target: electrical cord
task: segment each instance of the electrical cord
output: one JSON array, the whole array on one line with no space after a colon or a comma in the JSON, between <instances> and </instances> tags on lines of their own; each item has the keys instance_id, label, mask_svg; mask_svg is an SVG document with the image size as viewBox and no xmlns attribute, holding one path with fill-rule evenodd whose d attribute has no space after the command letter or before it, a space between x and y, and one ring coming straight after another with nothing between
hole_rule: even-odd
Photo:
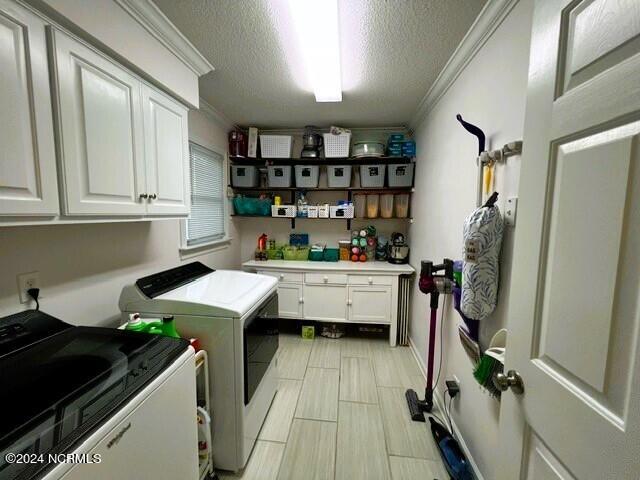
<instances>
[{"instance_id":1,"label":"electrical cord","mask_svg":"<svg viewBox=\"0 0 640 480\"><path fill-rule=\"evenodd\" d=\"M38 299L40 290L39 288L28 288L27 292L33 299L36 303L36 311L38 311L40 307Z\"/></svg>"}]
</instances>

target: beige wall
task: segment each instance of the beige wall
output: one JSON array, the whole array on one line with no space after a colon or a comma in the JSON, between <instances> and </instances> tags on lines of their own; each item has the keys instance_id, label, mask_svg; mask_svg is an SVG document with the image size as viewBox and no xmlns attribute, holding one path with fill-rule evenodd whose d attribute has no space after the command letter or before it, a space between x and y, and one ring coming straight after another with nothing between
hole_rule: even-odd
<instances>
[{"instance_id":1,"label":"beige wall","mask_svg":"<svg viewBox=\"0 0 640 480\"><path fill-rule=\"evenodd\" d=\"M412 206L415 220L409 231L413 266L419 270L421 258L440 262L443 257L461 258L463 221L476 206L476 171L477 140L459 125L454 116L459 112L467 120L480 126L488 136L488 148L499 148L507 142L522 139L527 81L532 0L521 0L490 38L416 130L418 164L415 193ZM461 393L453 402L453 419L485 479L498 478L499 463L504 461L498 450L498 428L500 417L500 403L481 390L472 375L472 365L463 350L458 338L457 327L460 318L447 298L444 318L442 375L438 386L440 392L444 392L444 381L455 375L461 382ZM495 331L505 326L510 285L514 229L506 227L503 245L498 309L481 325L481 340L485 347ZM428 333L428 297L419 292L417 286L412 297L411 338L423 362L426 357ZM517 196L519 177L520 157L511 157L505 166L496 167L496 189L500 194L499 208L504 212L504 203L509 196Z\"/></svg>"},{"instance_id":2,"label":"beige wall","mask_svg":"<svg viewBox=\"0 0 640 480\"><path fill-rule=\"evenodd\" d=\"M239 264L239 251L235 242L185 258L180 256L180 220L160 220L143 222L21 227L0 227L0 316L7 315L28 307L19 303L16 276L21 272L40 271L42 310L75 324L90 325L111 325L119 317L118 300L121 288L139 277L189 261L198 260L214 268L237 268ZM204 146L226 152L226 136L227 126L197 111L189 113L190 137ZM231 236L236 237L235 231L231 231Z\"/></svg>"}]
</instances>

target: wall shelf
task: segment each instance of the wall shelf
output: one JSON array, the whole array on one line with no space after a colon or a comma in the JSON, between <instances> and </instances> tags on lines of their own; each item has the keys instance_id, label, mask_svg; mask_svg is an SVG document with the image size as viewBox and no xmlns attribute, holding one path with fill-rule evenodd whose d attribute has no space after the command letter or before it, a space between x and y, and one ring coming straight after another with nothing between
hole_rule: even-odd
<instances>
[{"instance_id":1,"label":"wall shelf","mask_svg":"<svg viewBox=\"0 0 640 480\"><path fill-rule=\"evenodd\" d=\"M230 156L229 159L232 163L237 164L260 166L271 165L350 165L386 164L409 163L416 161L413 157L360 157L356 158L352 157L344 158L256 158L236 157Z\"/></svg>"},{"instance_id":2,"label":"wall shelf","mask_svg":"<svg viewBox=\"0 0 640 480\"><path fill-rule=\"evenodd\" d=\"M297 220L310 221L317 221L321 222L326 221L347 221L347 230L351 230L351 223L353 220L367 222L383 220L384 221L394 220L405 221L409 223L413 223L413 217L396 217L386 218L382 217L370 218L319 218L297 217L276 217L261 215L243 215L231 214L230 216L234 218L259 218L275 220L291 220L291 229L295 229L295 223Z\"/></svg>"},{"instance_id":3,"label":"wall shelf","mask_svg":"<svg viewBox=\"0 0 640 480\"><path fill-rule=\"evenodd\" d=\"M412 193L415 191L413 187L389 187L377 188L355 187L340 188L320 187L313 188L297 187L234 187L230 185L227 187L236 192L268 192L291 191L302 191L306 192L321 191L326 191L368 193L388 194L403 193Z\"/></svg>"}]
</instances>

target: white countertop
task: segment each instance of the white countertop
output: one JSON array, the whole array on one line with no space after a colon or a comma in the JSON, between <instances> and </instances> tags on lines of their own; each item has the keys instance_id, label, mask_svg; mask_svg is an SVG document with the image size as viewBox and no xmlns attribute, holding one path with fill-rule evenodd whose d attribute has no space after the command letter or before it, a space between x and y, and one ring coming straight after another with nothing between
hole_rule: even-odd
<instances>
[{"instance_id":1,"label":"white countertop","mask_svg":"<svg viewBox=\"0 0 640 480\"><path fill-rule=\"evenodd\" d=\"M297 261L275 260L260 261L250 260L242 264L242 267L247 270L268 270L272 269L277 270L306 271L335 271L349 273L377 273L393 275L402 275L411 274L415 272L414 268L408 264L391 264L387 262L379 261L358 262L344 261L333 262L315 261Z\"/></svg>"}]
</instances>

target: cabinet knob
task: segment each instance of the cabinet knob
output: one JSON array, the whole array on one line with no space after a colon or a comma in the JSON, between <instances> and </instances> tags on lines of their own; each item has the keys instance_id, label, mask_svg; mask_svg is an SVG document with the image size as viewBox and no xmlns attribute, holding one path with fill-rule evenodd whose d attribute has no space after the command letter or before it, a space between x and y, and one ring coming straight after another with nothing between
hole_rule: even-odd
<instances>
[{"instance_id":1,"label":"cabinet knob","mask_svg":"<svg viewBox=\"0 0 640 480\"><path fill-rule=\"evenodd\" d=\"M283 280L284 279L284 275L282 274L280 274L279 277L280 280Z\"/></svg>"},{"instance_id":2,"label":"cabinet knob","mask_svg":"<svg viewBox=\"0 0 640 480\"><path fill-rule=\"evenodd\" d=\"M144 193L142 193L138 196L142 199L144 199L148 198L148 194Z\"/></svg>"},{"instance_id":3,"label":"cabinet knob","mask_svg":"<svg viewBox=\"0 0 640 480\"><path fill-rule=\"evenodd\" d=\"M304 299L301 297L300 299L299 297L299 302L300 304L304 303Z\"/></svg>"},{"instance_id":4,"label":"cabinet knob","mask_svg":"<svg viewBox=\"0 0 640 480\"><path fill-rule=\"evenodd\" d=\"M327 283L328 282L328 278L329 277L325 276L323 278L324 283Z\"/></svg>"},{"instance_id":5,"label":"cabinet knob","mask_svg":"<svg viewBox=\"0 0 640 480\"><path fill-rule=\"evenodd\" d=\"M151 200L155 200L157 197L157 196L154 192L154 194L149 195L149 197Z\"/></svg>"},{"instance_id":6,"label":"cabinet knob","mask_svg":"<svg viewBox=\"0 0 640 480\"><path fill-rule=\"evenodd\" d=\"M350 305L348 306L352 305L352 300L350 299L347 300L347 305Z\"/></svg>"},{"instance_id":7,"label":"cabinet knob","mask_svg":"<svg viewBox=\"0 0 640 480\"><path fill-rule=\"evenodd\" d=\"M373 281L372 277L368 277L368 283L371 284L373 283Z\"/></svg>"}]
</instances>

